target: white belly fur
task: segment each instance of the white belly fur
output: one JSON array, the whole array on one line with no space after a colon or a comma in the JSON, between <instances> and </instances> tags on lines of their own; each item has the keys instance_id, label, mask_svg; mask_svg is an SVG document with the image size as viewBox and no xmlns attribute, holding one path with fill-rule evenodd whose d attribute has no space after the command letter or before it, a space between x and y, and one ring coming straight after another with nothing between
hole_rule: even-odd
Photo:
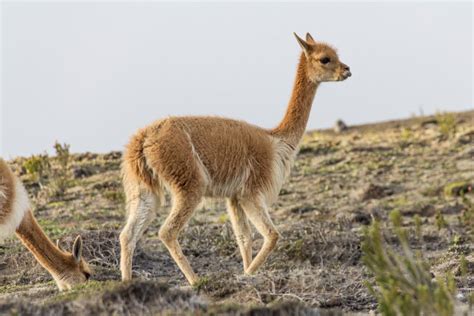
<instances>
[{"instance_id":1,"label":"white belly fur","mask_svg":"<svg viewBox=\"0 0 474 316\"><path fill-rule=\"evenodd\" d=\"M15 177L14 188L15 191L14 200L10 214L0 224L0 241L2 241L13 234L20 224L26 212L30 209L30 205L28 195L23 185L19 179Z\"/></svg>"}]
</instances>

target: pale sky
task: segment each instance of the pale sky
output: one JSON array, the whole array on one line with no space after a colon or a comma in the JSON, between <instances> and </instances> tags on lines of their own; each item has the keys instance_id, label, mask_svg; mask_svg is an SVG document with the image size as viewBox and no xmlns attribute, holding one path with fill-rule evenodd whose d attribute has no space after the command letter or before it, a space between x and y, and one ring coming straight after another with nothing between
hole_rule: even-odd
<instances>
[{"instance_id":1,"label":"pale sky","mask_svg":"<svg viewBox=\"0 0 474 316\"><path fill-rule=\"evenodd\" d=\"M473 109L473 2L454 3L450 1L438 3L317 2L313 3L247 2L239 3L81 2L76 3L2 2L1 29L1 58L0 155L6 158L50 151L55 140L71 144L73 152L121 150L135 130L161 117L190 114L215 115L240 119L265 127L274 127L283 116L291 90L300 49L292 34L310 32L315 39L327 42L337 47L342 61L351 66L353 76L344 82L323 84L317 93L309 123L308 129L331 127L339 117L349 124L355 124L408 117L421 112L431 114L437 111L457 111Z\"/></svg>"}]
</instances>

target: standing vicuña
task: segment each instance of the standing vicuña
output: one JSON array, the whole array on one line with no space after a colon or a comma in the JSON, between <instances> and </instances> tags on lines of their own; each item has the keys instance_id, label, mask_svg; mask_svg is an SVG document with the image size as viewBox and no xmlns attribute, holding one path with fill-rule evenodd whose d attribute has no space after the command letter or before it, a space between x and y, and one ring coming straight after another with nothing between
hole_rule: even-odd
<instances>
[{"instance_id":1,"label":"standing vicu\u00f1a","mask_svg":"<svg viewBox=\"0 0 474 316\"><path fill-rule=\"evenodd\" d=\"M335 50L326 44L318 43L308 34L305 41L294 34L303 50L298 67L292 95L284 118L276 128L268 130L239 121L214 117L172 117L158 121L138 131L127 146L123 164L123 179L128 208L128 220L120 236L121 248L121 271L123 280L130 280L132 275L132 258L137 242L154 217L158 207L163 205L165 188L172 196L172 210L159 231L159 236L191 285L199 280L182 251L177 239L180 232L204 196L227 198L229 215L243 260L244 271L250 275L263 264L275 246L279 235L268 214L268 209L275 200L290 169L300 141L304 133L317 87L323 81L341 81L351 76L349 67L340 62ZM253 260L250 221L264 238L263 246Z\"/></svg>"},{"instance_id":2,"label":"standing vicu\u00f1a","mask_svg":"<svg viewBox=\"0 0 474 316\"><path fill-rule=\"evenodd\" d=\"M73 245L73 252L69 253L62 250L49 239L38 224L31 210L27 193L22 183L12 172L4 161L0 157L0 241L9 236L15 232L18 237L22 242L32 253L41 265L49 272L56 282L60 290L69 289L73 286L84 282L89 278L91 273L89 267L82 257L82 240L80 236L77 237Z\"/></svg>"}]
</instances>

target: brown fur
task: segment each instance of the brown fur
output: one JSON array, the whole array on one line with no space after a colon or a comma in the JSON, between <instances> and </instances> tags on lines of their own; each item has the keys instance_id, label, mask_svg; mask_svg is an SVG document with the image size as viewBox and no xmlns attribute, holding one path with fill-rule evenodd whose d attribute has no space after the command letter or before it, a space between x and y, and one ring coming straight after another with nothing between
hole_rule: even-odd
<instances>
[{"instance_id":1,"label":"brown fur","mask_svg":"<svg viewBox=\"0 0 474 316\"><path fill-rule=\"evenodd\" d=\"M172 210L160 229L159 236L191 285L197 281L197 276L184 256L177 240L178 235L203 197L222 197L228 199L228 209L232 224L243 259L245 273L252 274L263 264L278 240L278 233L268 214L268 209L276 198L285 178L288 174L298 145L306 127L315 93L320 82L345 80L350 74L348 67L340 62L335 51L326 44L317 44L309 35L306 42L297 37L303 49L291 98L284 118L275 129L268 130L240 121L215 117L172 117L158 121L140 130L133 136L126 149L122 169L129 213L128 221L121 234L121 268L123 281L131 279L132 256L137 242L152 219L160 201L163 202L164 191L169 190L173 198ZM249 220L265 239L262 248L252 262ZM321 58L331 58L327 64L321 64Z\"/></svg>"},{"instance_id":2,"label":"brown fur","mask_svg":"<svg viewBox=\"0 0 474 316\"><path fill-rule=\"evenodd\" d=\"M88 279L91 273L90 269L85 261L81 258L82 248L82 241L79 235L74 243L73 248L73 253L66 252L57 247L45 234L37 222L31 210L27 210L24 215L19 225L16 229L16 235L31 252L37 260L52 276L61 290L68 289L77 284L82 283ZM16 185L22 185L19 181L15 181L16 177L4 161L0 159L0 193L4 191L4 194L0 194L0 225L15 211L13 207L16 197L14 194Z\"/></svg>"},{"instance_id":3,"label":"brown fur","mask_svg":"<svg viewBox=\"0 0 474 316\"><path fill-rule=\"evenodd\" d=\"M5 162L0 158L0 223L5 222L11 214L12 210L13 202L15 198L14 185L14 177Z\"/></svg>"}]
</instances>

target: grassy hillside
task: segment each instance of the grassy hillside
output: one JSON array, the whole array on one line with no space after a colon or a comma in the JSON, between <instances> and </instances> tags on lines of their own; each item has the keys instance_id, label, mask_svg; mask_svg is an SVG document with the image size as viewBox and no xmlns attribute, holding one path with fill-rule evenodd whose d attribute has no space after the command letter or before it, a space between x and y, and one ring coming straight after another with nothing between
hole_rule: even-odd
<instances>
[{"instance_id":1,"label":"grassy hillside","mask_svg":"<svg viewBox=\"0 0 474 316\"><path fill-rule=\"evenodd\" d=\"M196 212L181 238L184 250L196 272L203 278L198 287L191 289L158 238L159 226L167 214L159 214L145 235L136 252L134 263L135 280L127 284L120 284L118 235L124 222L125 209L120 177L121 152L113 152L106 154L82 153L68 156L68 146L57 145L58 157L17 158L10 164L23 181L35 206L35 213L41 225L52 239L59 239L63 248L70 248L76 234L82 234L85 246L85 255L95 270L93 281L71 292L59 293L50 277L14 237L0 246L0 314L71 314L114 313L118 314L183 313L276 314L337 314L343 312L366 312L377 308L377 301L364 283L374 284L374 276L363 263L361 246L364 228L375 220L379 222L386 242L398 252L400 245L388 220L390 212L397 209L402 218L400 224L408 233L408 241L411 248L422 253L434 278L452 272L457 289L455 305L458 311L466 307L474 288L474 117L474 111L450 114L353 127L339 134L329 130L311 132L306 135L291 175L271 213L282 236L277 249L258 273L251 277L243 275L240 257L222 201L212 201ZM260 247L262 240L255 232L254 253Z\"/></svg>"}]
</instances>

